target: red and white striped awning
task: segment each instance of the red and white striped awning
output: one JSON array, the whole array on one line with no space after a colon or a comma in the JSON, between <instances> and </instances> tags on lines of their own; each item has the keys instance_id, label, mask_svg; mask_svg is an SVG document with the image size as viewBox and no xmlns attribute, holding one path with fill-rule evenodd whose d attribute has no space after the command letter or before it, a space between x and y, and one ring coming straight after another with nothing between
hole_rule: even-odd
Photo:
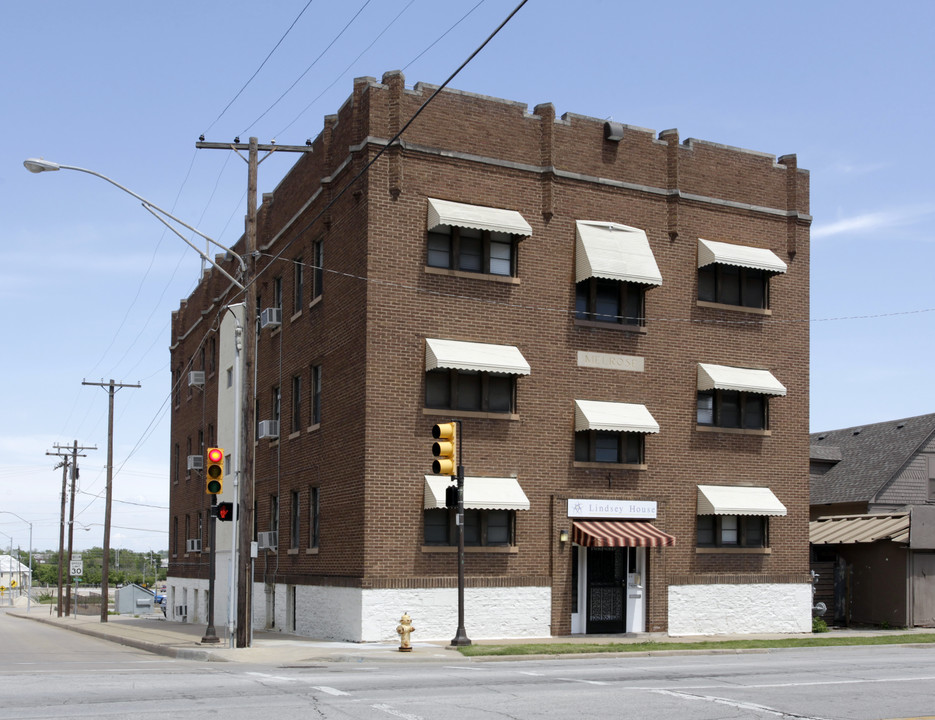
<instances>
[{"instance_id":1,"label":"red and white striped awning","mask_svg":"<svg viewBox=\"0 0 935 720\"><path fill-rule=\"evenodd\" d=\"M587 547L653 547L674 546L676 537L663 532L647 521L609 520L591 520L589 521L574 521L572 525L572 541L576 544Z\"/></svg>"}]
</instances>

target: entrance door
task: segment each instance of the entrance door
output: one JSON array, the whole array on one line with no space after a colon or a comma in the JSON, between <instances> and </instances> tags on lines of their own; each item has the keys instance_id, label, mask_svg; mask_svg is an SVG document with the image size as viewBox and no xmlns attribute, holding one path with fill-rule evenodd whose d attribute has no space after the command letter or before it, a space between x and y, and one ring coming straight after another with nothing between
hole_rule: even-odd
<instances>
[{"instance_id":1,"label":"entrance door","mask_svg":"<svg viewBox=\"0 0 935 720\"><path fill-rule=\"evenodd\" d=\"M586 633L591 634L609 634L625 632L626 623L625 610L626 569L627 555L626 548L597 548L587 548L587 618Z\"/></svg>"}]
</instances>

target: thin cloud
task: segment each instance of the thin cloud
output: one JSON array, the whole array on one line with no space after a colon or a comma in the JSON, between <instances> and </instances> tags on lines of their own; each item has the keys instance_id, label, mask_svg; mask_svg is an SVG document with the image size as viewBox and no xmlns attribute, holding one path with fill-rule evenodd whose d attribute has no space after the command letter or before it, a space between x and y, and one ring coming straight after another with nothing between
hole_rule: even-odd
<instances>
[{"instance_id":1,"label":"thin cloud","mask_svg":"<svg viewBox=\"0 0 935 720\"><path fill-rule=\"evenodd\" d=\"M812 228L811 239L819 239L843 235L861 235L882 230L890 230L896 227L906 226L917 222L934 213L935 209L932 205L915 206L862 214L847 218L843 218L831 223L817 225Z\"/></svg>"}]
</instances>

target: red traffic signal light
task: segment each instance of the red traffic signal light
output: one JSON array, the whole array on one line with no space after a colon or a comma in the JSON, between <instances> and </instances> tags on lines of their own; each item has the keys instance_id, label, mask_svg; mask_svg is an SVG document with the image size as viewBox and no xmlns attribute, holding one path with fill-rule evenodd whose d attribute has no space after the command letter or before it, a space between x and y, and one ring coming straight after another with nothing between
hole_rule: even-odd
<instances>
[{"instance_id":1,"label":"red traffic signal light","mask_svg":"<svg viewBox=\"0 0 935 720\"><path fill-rule=\"evenodd\" d=\"M221 502L216 505L215 510L216 516L219 521L228 522L233 520L234 509L233 502Z\"/></svg>"},{"instance_id":2,"label":"red traffic signal light","mask_svg":"<svg viewBox=\"0 0 935 720\"><path fill-rule=\"evenodd\" d=\"M224 466L225 454L223 448L209 448L207 451L207 462L205 470L206 482L206 493L216 495L221 493L223 489Z\"/></svg>"}]
</instances>

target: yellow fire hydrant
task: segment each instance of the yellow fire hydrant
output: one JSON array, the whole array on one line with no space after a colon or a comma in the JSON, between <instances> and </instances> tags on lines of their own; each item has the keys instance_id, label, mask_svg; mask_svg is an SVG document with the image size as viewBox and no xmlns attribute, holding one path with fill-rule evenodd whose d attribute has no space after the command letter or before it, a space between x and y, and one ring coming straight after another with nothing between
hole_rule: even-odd
<instances>
[{"instance_id":1,"label":"yellow fire hydrant","mask_svg":"<svg viewBox=\"0 0 935 720\"><path fill-rule=\"evenodd\" d=\"M399 647L399 652L411 652L410 634L416 630L412 625L410 616L406 613L404 613L401 618L399 624L396 629L397 634L399 634L401 643Z\"/></svg>"}]
</instances>

